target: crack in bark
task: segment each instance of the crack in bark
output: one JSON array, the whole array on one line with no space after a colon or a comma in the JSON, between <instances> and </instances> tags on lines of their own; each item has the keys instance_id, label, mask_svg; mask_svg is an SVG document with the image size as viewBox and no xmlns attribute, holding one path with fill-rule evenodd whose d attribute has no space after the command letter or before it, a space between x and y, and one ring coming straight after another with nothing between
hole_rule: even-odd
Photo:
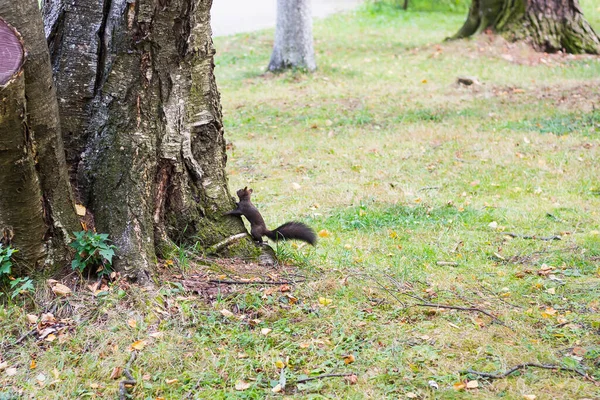
<instances>
[{"instance_id":1,"label":"crack in bark","mask_svg":"<svg viewBox=\"0 0 600 400\"><path fill-rule=\"evenodd\" d=\"M104 0L103 7L102 18L100 26L97 34L99 39L97 53L96 79L94 86L94 96L96 96L101 87L101 85L104 79L107 53L108 52L107 37L107 33L106 29L112 5L112 0Z\"/></svg>"}]
</instances>

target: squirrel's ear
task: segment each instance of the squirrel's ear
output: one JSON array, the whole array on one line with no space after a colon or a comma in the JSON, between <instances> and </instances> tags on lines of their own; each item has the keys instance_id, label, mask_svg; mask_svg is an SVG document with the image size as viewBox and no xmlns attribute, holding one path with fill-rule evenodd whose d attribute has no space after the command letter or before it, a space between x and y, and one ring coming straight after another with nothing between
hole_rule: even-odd
<instances>
[{"instance_id":1,"label":"squirrel's ear","mask_svg":"<svg viewBox=\"0 0 600 400\"><path fill-rule=\"evenodd\" d=\"M253 190L251 189L247 190L250 192L248 193L253 193Z\"/></svg>"},{"instance_id":2,"label":"squirrel's ear","mask_svg":"<svg viewBox=\"0 0 600 400\"><path fill-rule=\"evenodd\" d=\"M244 187L243 191L247 191L248 188L246 187L248 186Z\"/></svg>"}]
</instances>

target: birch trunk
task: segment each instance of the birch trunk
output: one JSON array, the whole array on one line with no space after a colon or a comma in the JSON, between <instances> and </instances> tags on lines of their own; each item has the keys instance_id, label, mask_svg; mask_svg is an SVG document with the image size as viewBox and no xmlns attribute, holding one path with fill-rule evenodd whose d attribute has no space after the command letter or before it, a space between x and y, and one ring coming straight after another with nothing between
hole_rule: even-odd
<instances>
[{"instance_id":1,"label":"birch trunk","mask_svg":"<svg viewBox=\"0 0 600 400\"><path fill-rule=\"evenodd\" d=\"M548 52L555 52L563 50L572 53L581 53L600 54L600 39L586 20L577 0L473 0L466 22L454 38L463 38L490 29L502 34L510 40L529 40L537 50Z\"/></svg>"},{"instance_id":2,"label":"birch trunk","mask_svg":"<svg viewBox=\"0 0 600 400\"><path fill-rule=\"evenodd\" d=\"M316 65L313 46L312 23L311 5L310 0L277 0L277 13L275 39L274 46L270 62L268 68L269 71L279 71L290 68L298 68L305 69L312 71L316 69Z\"/></svg>"}]
</instances>

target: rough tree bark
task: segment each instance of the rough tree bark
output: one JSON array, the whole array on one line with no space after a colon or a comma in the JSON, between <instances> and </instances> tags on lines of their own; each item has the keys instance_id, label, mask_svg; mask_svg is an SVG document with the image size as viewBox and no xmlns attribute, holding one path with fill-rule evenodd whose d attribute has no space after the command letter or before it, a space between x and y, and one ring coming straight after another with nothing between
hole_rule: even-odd
<instances>
[{"instance_id":1,"label":"rough tree bark","mask_svg":"<svg viewBox=\"0 0 600 400\"><path fill-rule=\"evenodd\" d=\"M25 266L34 267L43 262L46 256L44 241L46 230L42 201L42 193L35 169L34 148L27 124L25 92L25 79L23 71L24 52L20 36L4 20L0 19L0 155L0 227L3 245L9 244L19 249L18 259L14 266L13 271L18 274L30 272Z\"/></svg>"},{"instance_id":2,"label":"rough tree bark","mask_svg":"<svg viewBox=\"0 0 600 400\"><path fill-rule=\"evenodd\" d=\"M214 65L209 13L212 0L80 0L75 2L64 0L46 0L44 11L46 27L58 89L60 113L64 121L64 137L77 199L91 209L97 230L110 233L119 250L114 266L127 275L146 281L161 251L174 243L190 242L208 246L230 235L244 231L241 221L220 216L233 207L224 170L226 157L219 95L213 73Z\"/></svg>"},{"instance_id":3,"label":"rough tree bark","mask_svg":"<svg viewBox=\"0 0 600 400\"><path fill-rule=\"evenodd\" d=\"M529 40L537 50L548 52L555 52L563 50L572 53L581 53L600 54L600 39L586 20L577 0L473 0L466 22L453 38L462 38L491 29L502 34L510 40Z\"/></svg>"},{"instance_id":4,"label":"rough tree bark","mask_svg":"<svg viewBox=\"0 0 600 400\"><path fill-rule=\"evenodd\" d=\"M228 191L225 170L226 157L219 95L213 73L214 65L209 13L212 0L44 0L43 8L45 29L57 88L58 108L63 123L64 153L58 144L47 145L58 157L66 152L66 165L55 167L55 173L47 178L71 180L76 200L87 207L86 222L89 228L108 233L119 248L113 266L129 277L147 281L159 254L176 243L192 243L207 247L227 237L245 231L241 220L221 216L235 206ZM9 8L22 3L36 4L36 10L26 15L39 17L36 0L0 0L0 16L11 12ZM238 252L253 251L249 240L237 243ZM65 201L71 205L70 190L64 189ZM42 183L42 192L45 197L52 191ZM46 170L40 167L37 175L44 179ZM25 38L25 47L29 49L34 40ZM45 81L46 91L51 93L51 82ZM21 15L23 25L32 26ZM44 36L40 26L37 32Z\"/></svg>"},{"instance_id":5,"label":"rough tree bark","mask_svg":"<svg viewBox=\"0 0 600 400\"><path fill-rule=\"evenodd\" d=\"M290 68L304 68L310 71L316 70L313 43L311 4L309 0L277 0L277 13L275 39L274 46L270 62L268 68L269 71L278 71Z\"/></svg>"},{"instance_id":6,"label":"rough tree bark","mask_svg":"<svg viewBox=\"0 0 600 400\"><path fill-rule=\"evenodd\" d=\"M27 113L24 117L31 146L30 150L35 163L35 174L41 185L45 223L47 232L43 235L34 235L37 240L46 247L48 258L44 261L49 264L63 262L69 257L69 251L67 246L69 232L80 228L75 212L72 194L67 172L61 135L58 108L53 81L48 49L43 31L43 23L36 0L25 0L17 2L2 0L0 4L0 15L20 33L27 50L26 58L23 66L26 106ZM23 242L24 238L19 237L30 233L17 223L14 227L15 233L15 243ZM32 261L35 257L29 255L21 248L17 258ZM28 266L29 262L24 262L19 264ZM35 265L29 265L29 270L33 269ZM8 175L8 169L1 172Z\"/></svg>"}]
</instances>

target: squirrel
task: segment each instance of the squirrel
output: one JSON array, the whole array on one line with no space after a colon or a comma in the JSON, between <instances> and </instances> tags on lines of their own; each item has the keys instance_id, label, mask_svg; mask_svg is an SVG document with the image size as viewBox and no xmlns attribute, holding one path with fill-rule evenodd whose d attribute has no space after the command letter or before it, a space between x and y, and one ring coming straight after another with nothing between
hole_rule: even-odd
<instances>
[{"instance_id":1,"label":"squirrel","mask_svg":"<svg viewBox=\"0 0 600 400\"><path fill-rule=\"evenodd\" d=\"M246 187L237 191L237 195L239 198L239 203L236 203L236 208L224 214L238 216L243 215L251 224L251 237L260 244L263 244L262 236L265 236L275 241L295 239L303 241L314 246L316 243L316 235L312 228L301 222L293 221L285 223L272 231L267 228L263 218L258 210L252 203L250 198L253 190Z\"/></svg>"}]
</instances>

